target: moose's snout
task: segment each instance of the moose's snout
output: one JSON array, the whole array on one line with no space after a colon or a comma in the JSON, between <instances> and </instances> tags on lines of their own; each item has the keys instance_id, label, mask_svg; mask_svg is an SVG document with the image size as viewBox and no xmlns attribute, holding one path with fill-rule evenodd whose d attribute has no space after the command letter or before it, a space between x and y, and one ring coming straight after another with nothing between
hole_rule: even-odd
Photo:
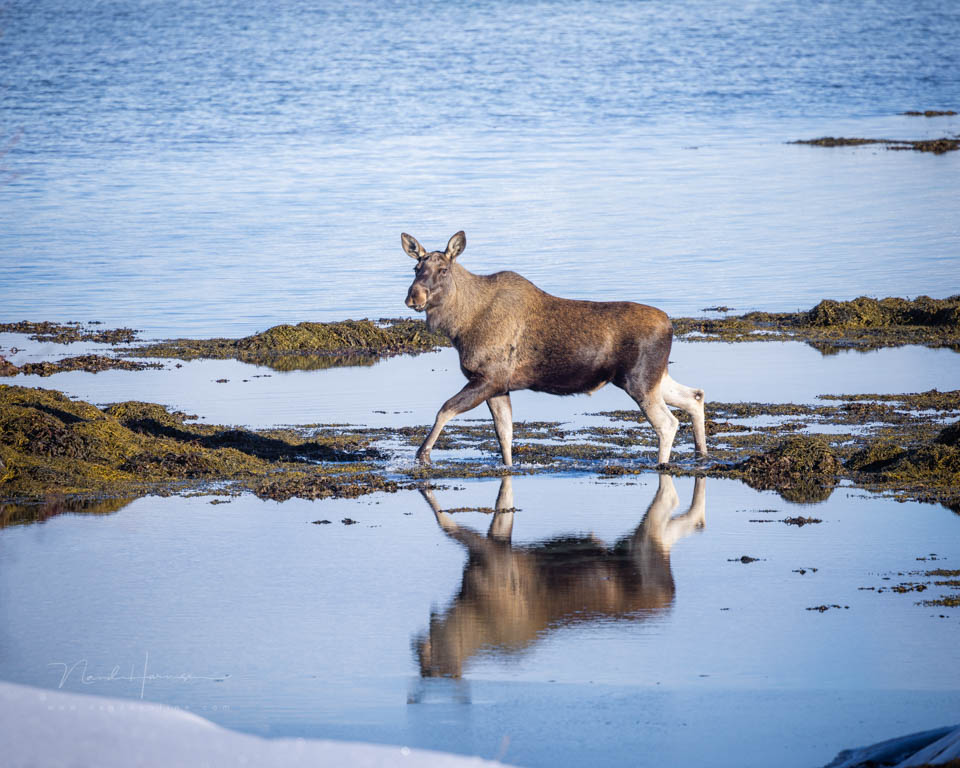
<instances>
[{"instance_id":1,"label":"moose's snout","mask_svg":"<svg viewBox=\"0 0 960 768\"><path fill-rule=\"evenodd\" d=\"M418 311L422 311L425 307L427 302L427 292L423 286L415 283L410 288L405 302L406 306L413 308Z\"/></svg>"}]
</instances>

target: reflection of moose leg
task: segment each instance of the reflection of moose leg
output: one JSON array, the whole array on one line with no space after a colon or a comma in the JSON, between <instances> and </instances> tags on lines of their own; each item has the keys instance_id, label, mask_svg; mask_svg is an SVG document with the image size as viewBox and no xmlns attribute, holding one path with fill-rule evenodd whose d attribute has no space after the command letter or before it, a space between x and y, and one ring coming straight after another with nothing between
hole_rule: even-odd
<instances>
[{"instance_id":1,"label":"reflection of moose leg","mask_svg":"<svg viewBox=\"0 0 960 768\"><path fill-rule=\"evenodd\" d=\"M678 540L687 536L695 530L704 526L705 514L705 478L696 478L692 502L687 512L675 517L671 516L679 501L671 475L660 474L658 489L642 521L629 541L628 547L641 575L641 581L649 587L655 584L672 595L674 587L669 558L672 547Z\"/></svg>"},{"instance_id":2,"label":"reflection of moose leg","mask_svg":"<svg viewBox=\"0 0 960 768\"><path fill-rule=\"evenodd\" d=\"M466 547L468 556L460 592L451 608L442 615L431 614L429 636L417 640L416 647L422 677L461 677L463 663L487 642L486 631L500 620L505 620L508 624L517 620L516 612L524 613L523 596L517 593L519 585L529 583L531 579L521 577L521 573L529 571L528 556L513 551L510 542L514 515L512 477L502 477L494 516L486 537L467 527L458 525L450 514L441 509L432 491L426 489L420 490L445 534Z\"/></svg>"},{"instance_id":3,"label":"reflection of moose leg","mask_svg":"<svg viewBox=\"0 0 960 768\"><path fill-rule=\"evenodd\" d=\"M496 502L496 511L490 525L487 538L499 542L510 544L514 514L512 476L504 476L501 480L498 496ZM438 523L445 533L466 546L469 551L481 552L487 549L483 538L470 528L461 528L450 515L441 509L432 491L425 487L421 493L433 512Z\"/></svg>"},{"instance_id":4,"label":"reflection of moose leg","mask_svg":"<svg viewBox=\"0 0 960 768\"><path fill-rule=\"evenodd\" d=\"M684 514L670 517L679 502L671 475L660 474L658 490L640 526L637 531L645 542L653 542L668 554L675 542L687 536L705 524L705 478L701 477L696 478L693 497L689 508Z\"/></svg>"},{"instance_id":5,"label":"reflection of moose leg","mask_svg":"<svg viewBox=\"0 0 960 768\"><path fill-rule=\"evenodd\" d=\"M496 503L496 510L488 532L488 537L501 542L510 543L512 534L512 528L514 517L514 508L512 482L512 476L505 476L501 479L501 483Z\"/></svg>"},{"instance_id":6,"label":"reflection of moose leg","mask_svg":"<svg viewBox=\"0 0 960 768\"><path fill-rule=\"evenodd\" d=\"M676 541L688 536L695 531L705 526L705 477L696 477L691 505L685 513L670 518L662 528L659 537L662 546L668 553Z\"/></svg>"}]
</instances>

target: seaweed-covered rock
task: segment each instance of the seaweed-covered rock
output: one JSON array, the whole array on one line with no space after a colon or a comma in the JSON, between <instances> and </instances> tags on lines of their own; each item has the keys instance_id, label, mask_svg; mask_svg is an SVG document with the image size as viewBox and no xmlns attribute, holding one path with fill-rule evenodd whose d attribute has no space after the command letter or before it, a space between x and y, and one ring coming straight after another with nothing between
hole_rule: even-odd
<instances>
[{"instance_id":1,"label":"seaweed-covered rock","mask_svg":"<svg viewBox=\"0 0 960 768\"><path fill-rule=\"evenodd\" d=\"M905 116L920 116L929 118L933 117L952 116L956 115L958 112L951 110L909 110L900 113Z\"/></svg>"},{"instance_id":2,"label":"seaweed-covered rock","mask_svg":"<svg viewBox=\"0 0 960 768\"><path fill-rule=\"evenodd\" d=\"M81 436L70 429L64 413L56 414L45 410L10 406L0 413L0 442L10 446L16 450L39 456L79 458L84 452L85 444Z\"/></svg>"},{"instance_id":3,"label":"seaweed-covered rock","mask_svg":"<svg viewBox=\"0 0 960 768\"><path fill-rule=\"evenodd\" d=\"M860 485L877 490L890 490L900 495L925 501L940 503L954 511L960 511L960 421L941 430L931 442L904 449L894 445L889 441L876 441L852 456L846 467L855 473L854 478Z\"/></svg>"},{"instance_id":4,"label":"seaweed-covered rock","mask_svg":"<svg viewBox=\"0 0 960 768\"><path fill-rule=\"evenodd\" d=\"M124 350L124 355L140 357L163 357L189 360L205 358L218 359L236 359L250 363L268 366L278 370L311 370L337 366L370 364L385 356L429 351L450 343L446 337L429 331L423 321L415 319L383 320L378 324L368 320L352 320L324 323L302 322L296 325L278 325L257 334L239 339L176 339Z\"/></svg>"},{"instance_id":5,"label":"seaweed-covered rock","mask_svg":"<svg viewBox=\"0 0 960 768\"><path fill-rule=\"evenodd\" d=\"M798 435L787 438L769 451L749 458L737 467L738 473L752 487L762 490L776 490L787 500L801 502L814 502L823 500L829 496L843 468L839 458L826 440L817 435Z\"/></svg>"},{"instance_id":6,"label":"seaweed-covered rock","mask_svg":"<svg viewBox=\"0 0 960 768\"><path fill-rule=\"evenodd\" d=\"M808 324L816 326L865 326L872 327L885 325L887 322L877 300L861 297L852 301L842 302L831 300L823 300L810 310L805 318Z\"/></svg>"},{"instance_id":7,"label":"seaweed-covered rock","mask_svg":"<svg viewBox=\"0 0 960 768\"><path fill-rule=\"evenodd\" d=\"M890 465L905 452L903 448L891 440L881 439L871 443L861 450L853 454L847 461L845 465L847 469L859 471L874 472Z\"/></svg>"},{"instance_id":8,"label":"seaweed-covered rock","mask_svg":"<svg viewBox=\"0 0 960 768\"><path fill-rule=\"evenodd\" d=\"M960 449L954 446L935 443L908 451L882 470L885 478L889 479L933 481L960 489Z\"/></svg>"},{"instance_id":9,"label":"seaweed-covered rock","mask_svg":"<svg viewBox=\"0 0 960 768\"><path fill-rule=\"evenodd\" d=\"M105 493L130 496L154 490L166 491L190 482L231 480L248 483L282 469L310 467L302 472L318 479L330 474L341 476L342 462L373 458L378 454L367 449L364 437L337 434L307 437L292 430L251 431L212 425L189 424L184 413L172 412L156 404L136 402L119 403L102 410L90 404L72 400L56 391L0 385L0 500L46 497L51 494L80 494ZM326 496L350 492L346 478L338 485L329 483ZM317 465L316 461L337 462L334 469Z\"/></svg>"},{"instance_id":10,"label":"seaweed-covered rock","mask_svg":"<svg viewBox=\"0 0 960 768\"><path fill-rule=\"evenodd\" d=\"M923 295L913 300L892 297L881 299L861 297L848 301L823 300L807 313L804 319L808 325L824 327L856 327L879 328L892 325L907 326L942 326L954 328L960 327L960 303L957 296L939 301Z\"/></svg>"},{"instance_id":11,"label":"seaweed-covered rock","mask_svg":"<svg viewBox=\"0 0 960 768\"><path fill-rule=\"evenodd\" d=\"M673 318L675 335L699 341L762 341L792 339L805 341L825 354L834 354L841 349L850 348L870 349L908 344L960 349L960 296L937 299L921 296L911 300L894 297L879 299L861 297L848 301L824 300L808 311L793 313L774 313L754 312L743 315L718 318Z\"/></svg>"},{"instance_id":12,"label":"seaweed-covered rock","mask_svg":"<svg viewBox=\"0 0 960 768\"><path fill-rule=\"evenodd\" d=\"M179 411L170 411L161 405L139 401L127 401L119 403L114 403L104 408L104 413L113 417L121 424L134 432L157 435L161 434L176 435L182 434L185 426L185 420L196 417Z\"/></svg>"}]
</instances>

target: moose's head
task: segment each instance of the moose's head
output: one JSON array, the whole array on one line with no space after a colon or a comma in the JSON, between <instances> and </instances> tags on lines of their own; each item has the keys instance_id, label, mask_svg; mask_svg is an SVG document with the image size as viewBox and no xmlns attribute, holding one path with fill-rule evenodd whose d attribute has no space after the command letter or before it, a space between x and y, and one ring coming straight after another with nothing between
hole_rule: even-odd
<instances>
[{"instance_id":1,"label":"moose's head","mask_svg":"<svg viewBox=\"0 0 960 768\"><path fill-rule=\"evenodd\" d=\"M415 238L405 233L401 234L402 249L412 258L416 259L415 278L409 289L405 303L409 307L419 311L424 311L441 304L453 288L453 279L451 271L454 261L465 249L466 241L464 232L460 231L451 237L444 252L437 251L427 252Z\"/></svg>"}]
</instances>

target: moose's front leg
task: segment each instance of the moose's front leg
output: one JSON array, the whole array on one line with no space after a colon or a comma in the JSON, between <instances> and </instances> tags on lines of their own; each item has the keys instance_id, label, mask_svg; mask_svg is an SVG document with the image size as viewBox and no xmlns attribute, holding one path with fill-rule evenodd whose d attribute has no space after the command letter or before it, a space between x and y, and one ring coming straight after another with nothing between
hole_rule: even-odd
<instances>
[{"instance_id":1,"label":"moose's front leg","mask_svg":"<svg viewBox=\"0 0 960 768\"><path fill-rule=\"evenodd\" d=\"M512 466L512 435L513 429L511 404L509 392L489 398L487 402L494 421L495 430L501 449L504 466Z\"/></svg>"},{"instance_id":2,"label":"moose's front leg","mask_svg":"<svg viewBox=\"0 0 960 768\"><path fill-rule=\"evenodd\" d=\"M497 388L483 378L476 378L469 381L463 389L444 403L437 416L431 431L418 450L416 456L417 461L423 464L430 464L430 452L447 422L457 415L470 410L497 393Z\"/></svg>"}]
</instances>

